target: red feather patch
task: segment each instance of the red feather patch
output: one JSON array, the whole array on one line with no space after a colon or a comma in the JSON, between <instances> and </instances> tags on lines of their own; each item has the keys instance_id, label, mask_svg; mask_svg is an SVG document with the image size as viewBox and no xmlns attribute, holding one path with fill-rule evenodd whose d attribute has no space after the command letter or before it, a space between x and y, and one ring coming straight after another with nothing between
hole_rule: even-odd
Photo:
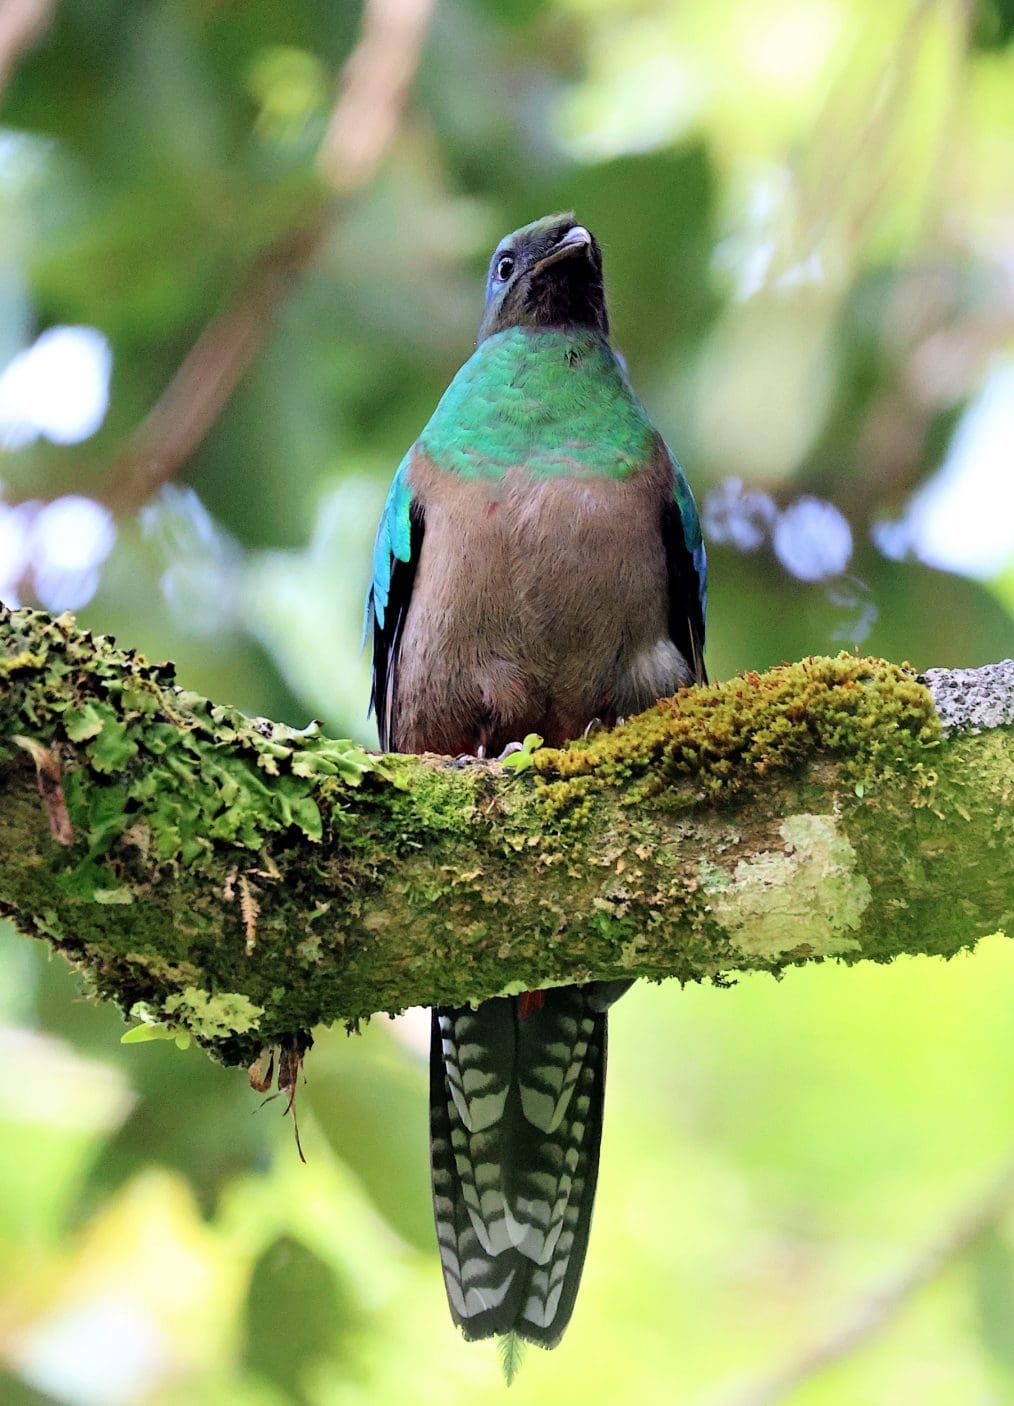
<instances>
[{"instance_id":1,"label":"red feather patch","mask_svg":"<svg viewBox=\"0 0 1014 1406\"><path fill-rule=\"evenodd\" d=\"M526 1020L537 1011L543 1008L545 996L544 990L536 990L523 993L518 997L518 1007L520 1020Z\"/></svg>"}]
</instances>

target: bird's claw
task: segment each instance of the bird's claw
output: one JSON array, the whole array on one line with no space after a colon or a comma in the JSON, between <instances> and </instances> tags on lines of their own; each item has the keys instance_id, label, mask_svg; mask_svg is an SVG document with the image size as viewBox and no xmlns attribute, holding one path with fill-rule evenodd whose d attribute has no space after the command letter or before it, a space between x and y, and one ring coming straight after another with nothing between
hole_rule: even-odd
<instances>
[{"instance_id":1,"label":"bird's claw","mask_svg":"<svg viewBox=\"0 0 1014 1406\"><path fill-rule=\"evenodd\" d=\"M467 753L458 754L453 760L453 765L460 768L481 763L490 760L500 763L504 762L506 758L524 750L524 744L519 741L513 741L508 743L497 757L491 759L487 759L485 747L480 745L475 754Z\"/></svg>"}]
</instances>

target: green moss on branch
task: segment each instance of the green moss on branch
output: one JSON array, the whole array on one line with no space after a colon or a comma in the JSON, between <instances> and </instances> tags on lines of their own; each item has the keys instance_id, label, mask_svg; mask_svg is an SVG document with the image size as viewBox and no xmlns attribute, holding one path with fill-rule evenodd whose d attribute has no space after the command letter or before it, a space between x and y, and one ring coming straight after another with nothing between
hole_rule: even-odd
<instances>
[{"instance_id":1,"label":"green moss on branch","mask_svg":"<svg viewBox=\"0 0 1014 1406\"><path fill-rule=\"evenodd\" d=\"M963 740L943 737L929 693L908 669L868 658L815 659L678 695L617 729L561 751L538 750L518 778L493 763L458 769L444 758L374 757L351 744L242 715L175 688L171 669L77 631L70 617L0 612L0 907L24 932L48 939L79 964L97 995L194 1034L224 1059L249 1060L259 1047L316 1024L437 1000L456 1002L557 981L630 975L689 980L831 956L885 960L901 952L953 952L1009 921L1014 895L1001 855L1014 787L1010 728Z\"/></svg>"}]
</instances>

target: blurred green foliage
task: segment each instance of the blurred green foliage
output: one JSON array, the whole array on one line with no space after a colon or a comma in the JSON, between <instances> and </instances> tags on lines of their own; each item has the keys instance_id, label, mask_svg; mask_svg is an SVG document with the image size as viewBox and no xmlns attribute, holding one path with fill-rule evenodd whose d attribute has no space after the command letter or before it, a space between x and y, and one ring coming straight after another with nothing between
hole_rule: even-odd
<instances>
[{"instance_id":1,"label":"blurred green foliage","mask_svg":"<svg viewBox=\"0 0 1014 1406\"><path fill-rule=\"evenodd\" d=\"M26 603L80 589L84 622L178 665L185 685L246 710L372 742L359 637L370 537L389 476L473 342L486 257L501 234L549 210L573 207L603 242L616 344L707 508L712 568L709 663L715 677L849 644L921 665L973 665L1011 652L1014 561L972 568L1003 508L969 490L952 524L970 574L928 566L910 513L1010 364L1012 221L1008 148L1014 105L1014 14L1006 0L728 0L447 0L438 6L407 117L370 190L337 212L320 254L282 306L263 351L175 485L117 521L115 540L89 588L49 580L29 551L11 585ZM464 1347L450 1328L429 1228L423 1024L373 1024L359 1041L322 1031L296 1105L309 1166L300 1165L279 1101L259 1110L241 1075L161 1043L121 1047L119 1019L80 1000L65 969L3 928L0 960L0 1400L148 1406L478 1400L501 1392L494 1349ZM554 1355L529 1354L519 1387L530 1401L723 1401L846 1316L851 1304L909 1260L991 1176L1014 1143L1013 958L998 938L970 958L849 971L829 967L717 989L638 988L617 1007L596 1231L574 1326ZM359 33L359 7L327 0L67 0L9 79L0 110L0 366L53 325L96 327L113 352L108 413L83 445L38 436L0 453L0 498L29 525L43 501L106 492L120 452L208 320L239 294L252 262L326 197L314 164L341 64ZM1014 1402L1014 1224L1009 1220L910 1305L875 1344L791 1396L801 1406L912 1402L935 1406Z\"/></svg>"}]
</instances>

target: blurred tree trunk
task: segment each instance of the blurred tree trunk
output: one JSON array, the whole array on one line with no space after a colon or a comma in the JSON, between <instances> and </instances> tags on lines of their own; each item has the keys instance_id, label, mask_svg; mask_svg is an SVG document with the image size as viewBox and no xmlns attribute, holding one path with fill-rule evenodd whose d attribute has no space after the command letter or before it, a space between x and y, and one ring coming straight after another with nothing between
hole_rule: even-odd
<instances>
[{"instance_id":1,"label":"blurred tree trunk","mask_svg":"<svg viewBox=\"0 0 1014 1406\"><path fill-rule=\"evenodd\" d=\"M492 762L463 767L440 757L377 757L351 744L244 716L174 687L172 670L76 630L72 618L0 611L0 909L24 933L47 939L82 969L93 992L150 1023L189 1031L230 1063L322 1023L437 1001L456 1003L565 981L638 977L696 980L832 957L886 961L902 953L952 954L1009 921L1014 905L1011 818L1014 795L1014 663L925 676L875 659L816 659L682 693L617 729L566 749L524 752L513 771Z\"/></svg>"}]
</instances>

